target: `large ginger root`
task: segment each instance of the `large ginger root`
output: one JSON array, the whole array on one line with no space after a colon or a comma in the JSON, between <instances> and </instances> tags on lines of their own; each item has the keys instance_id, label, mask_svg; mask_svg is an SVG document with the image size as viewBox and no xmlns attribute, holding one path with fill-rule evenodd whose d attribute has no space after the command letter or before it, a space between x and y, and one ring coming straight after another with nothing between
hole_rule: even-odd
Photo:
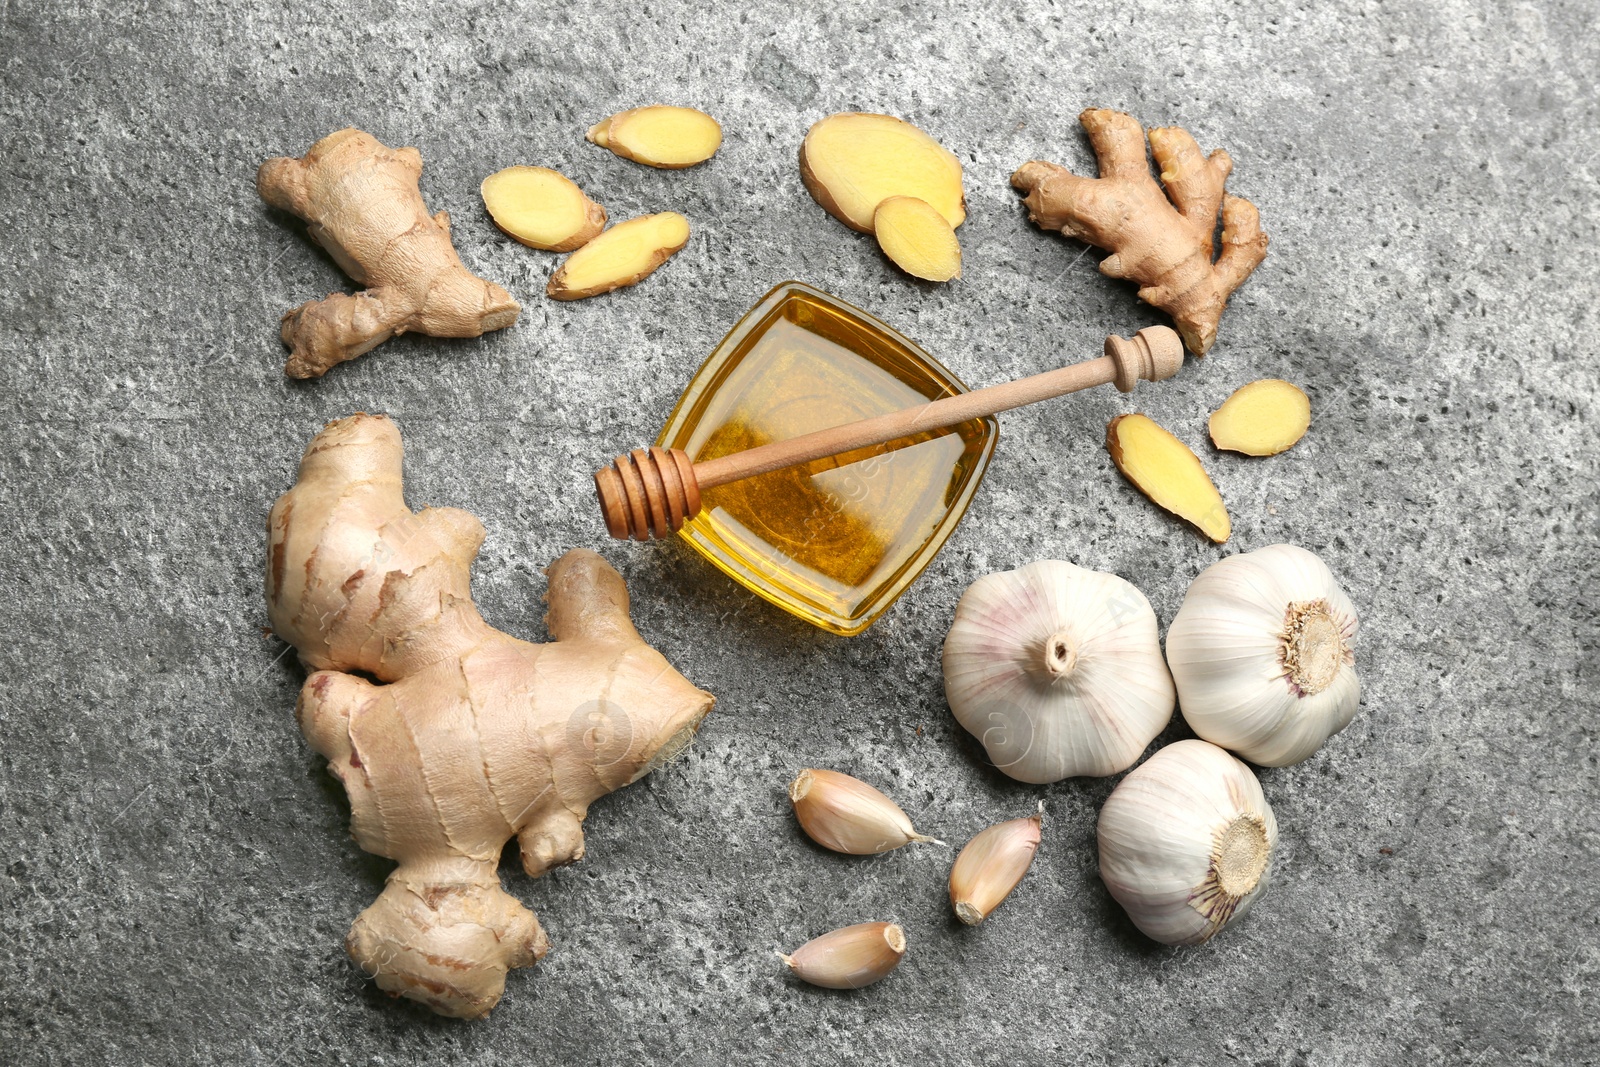
<instances>
[{"instance_id":1,"label":"large ginger root","mask_svg":"<svg viewBox=\"0 0 1600 1067\"><path fill-rule=\"evenodd\" d=\"M1224 192L1233 161L1221 148L1204 157L1192 136L1180 127L1150 129L1149 145L1166 192L1151 178L1142 126L1130 116L1113 110L1089 109L1079 115L1098 159L1100 178L1086 180L1053 163L1034 161L1024 164L1012 177L1012 185L1025 192L1031 220L1043 228L1058 231L1112 252L1099 266L1104 275L1139 282L1139 298L1171 314L1188 350L1202 357L1212 345L1228 297L1264 259L1269 241L1251 202ZM1213 263L1213 233L1219 208L1223 217L1222 250Z\"/></svg>"},{"instance_id":2,"label":"large ginger root","mask_svg":"<svg viewBox=\"0 0 1600 1067\"><path fill-rule=\"evenodd\" d=\"M583 820L592 801L642 776L680 751L714 703L641 639L629 621L627 592L619 575L593 552L575 548L550 566L547 622L554 642L537 646L489 627L471 601L469 569L485 533L475 516L449 507L411 513L402 498L400 434L384 417L360 415L328 424L304 452L298 481L271 509L266 593L271 624L311 670L296 710L303 733L348 792L353 836L363 849L399 862L380 897L355 920L346 942L350 954L389 993L414 999L447 1016L480 1017L499 1001L508 969L532 965L549 946L534 914L500 888L496 867L507 839L517 838L525 871L533 878L584 855Z\"/></svg>"},{"instance_id":3,"label":"large ginger root","mask_svg":"<svg viewBox=\"0 0 1600 1067\"><path fill-rule=\"evenodd\" d=\"M447 212L429 215L417 187L423 163L416 148L390 149L359 129L344 129L316 142L302 159L278 157L261 164L256 188L267 203L305 219L309 236L326 250L343 270L367 289L354 295L338 293L302 305L283 316L282 338L292 348L285 372L296 378L318 377L338 363L360 356L392 337L411 330L439 337L472 337L513 324L521 307L503 288L469 273L451 244Z\"/></svg>"}]
</instances>

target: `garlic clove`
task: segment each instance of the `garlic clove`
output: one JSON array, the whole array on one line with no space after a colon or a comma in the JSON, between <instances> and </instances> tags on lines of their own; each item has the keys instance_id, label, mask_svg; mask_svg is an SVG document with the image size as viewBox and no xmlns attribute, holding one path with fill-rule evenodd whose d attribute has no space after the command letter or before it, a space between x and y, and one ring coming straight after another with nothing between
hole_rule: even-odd
<instances>
[{"instance_id":1,"label":"garlic clove","mask_svg":"<svg viewBox=\"0 0 1600 1067\"><path fill-rule=\"evenodd\" d=\"M777 954L795 975L810 984L833 989L858 989L879 981L895 969L904 957L907 944L902 928L897 923L873 922L845 927L820 936L808 942L791 954Z\"/></svg>"},{"instance_id":2,"label":"garlic clove","mask_svg":"<svg viewBox=\"0 0 1600 1067\"><path fill-rule=\"evenodd\" d=\"M1251 769L1220 748L1202 740L1185 740L1165 747L1122 780L1101 809L1098 832L1101 878L1137 927L1152 939L1175 946L1202 943L1248 911L1269 883L1271 857L1277 841L1277 824Z\"/></svg>"},{"instance_id":3,"label":"garlic clove","mask_svg":"<svg viewBox=\"0 0 1600 1067\"><path fill-rule=\"evenodd\" d=\"M832 770L804 769L791 784L789 794L794 812L804 832L819 845L845 854L868 855L890 851L912 842L943 843L916 831L906 813L882 792L856 778Z\"/></svg>"},{"instance_id":4,"label":"garlic clove","mask_svg":"<svg viewBox=\"0 0 1600 1067\"><path fill-rule=\"evenodd\" d=\"M1130 767L1171 719L1176 691L1161 655L1156 615L1140 591L1119 577L1056 560L1042 560L1013 571L993 573L975 581L961 598L942 652L946 696L956 720L981 741L994 764L1013 779L1043 784L1078 775L1106 776Z\"/></svg>"},{"instance_id":5,"label":"garlic clove","mask_svg":"<svg viewBox=\"0 0 1600 1067\"><path fill-rule=\"evenodd\" d=\"M1039 815L1004 822L987 828L971 839L958 856L951 871L949 886L952 906L959 920L968 925L978 925L1002 903L1020 882L1031 865L1041 839L1042 809Z\"/></svg>"},{"instance_id":6,"label":"garlic clove","mask_svg":"<svg viewBox=\"0 0 1600 1067\"><path fill-rule=\"evenodd\" d=\"M1352 720L1359 706L1361 691L1354 664L1359 624L1354 607L1321 559L1296 545L1275 545L1223 559L1195 578L1167 634L1166 652L1184 716L1197 735L1263 766L1283 766L1303 761Z\"/></svg>"}]
</instances>

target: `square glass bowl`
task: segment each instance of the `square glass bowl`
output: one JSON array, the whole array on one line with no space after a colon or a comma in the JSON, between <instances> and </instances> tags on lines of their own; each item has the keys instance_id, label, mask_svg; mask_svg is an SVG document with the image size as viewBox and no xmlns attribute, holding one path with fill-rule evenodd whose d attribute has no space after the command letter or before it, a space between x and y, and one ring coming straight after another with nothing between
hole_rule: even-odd
<instances>
[{"instance_id":1,"label":"square glass bowl","mask_svg":"<svg viewBox=\"0 0 1600 1067\"><path fill-rule=\"evenodd\" d=\"M720 569L765 600L834 634L855 635L870 626L918 577L958 525L986 469L999 431L993 417L980 419L704 490L702 511L685 524L679 536ZM691 380L656 443L683 450L695 461L705 460L966 391L964 384L915 344L880 321L816 289L794 281L774 287L728 334Z\"/></svg>"}]
</instances>

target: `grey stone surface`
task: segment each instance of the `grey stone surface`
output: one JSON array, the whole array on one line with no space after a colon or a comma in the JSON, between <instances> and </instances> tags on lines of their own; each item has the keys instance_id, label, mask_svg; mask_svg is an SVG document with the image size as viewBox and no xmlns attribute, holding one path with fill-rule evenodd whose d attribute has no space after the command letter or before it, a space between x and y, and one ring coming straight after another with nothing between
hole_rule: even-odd
<instances>
[{"instance_id":1,"label":"grey stone surface","mask_svg":"<svg viewBox=\"0 0 1600 1067\"><path fill-rule=\"evenodd\" d=\"M117 3L0 1L0 267L5 627L0 715L0 1047L18 1063L599 1063L1574 1064L1599 1060L1596 783L1597 373L1597 43L1591 3L1055 3L647 5ZM291 712L303 672L262 627L262 519L318 426L356 409L391 413L406 435L410 500L470 508L489 528L475 587L487 618L521 636L541 637L542 566L572 544L599 547L629 578L640 630L721 703L686 757L592 810L587 861L535 883L506 867L507 886L539 914L556 947L483 1024L444 1022L377 994L343 955L341 937L387 871L348 839L343 798L299 736ZM596 463L655 434L685 380L741 311L786 277L818 284L915 336L970 382L988 384L1096 351L1101 337L1161 320L1076 245L1030 227L1005 179L1026 158L1091 164L1074 116L1085 106L1114 106L1228 148L1274 239L1270 259L1234 300L1212 358L1131 401L1105 391L1005 417L1002 446L966 521L922 581L864 637L837 640L756 602L681 547L605 544L586 487ZM1112 780L1023 787L991 771L943 705L937 651L961 589L978 575L1050 555L1126 575L1170 622L1190 577L1223 554L1283 540L1323 554L1363 612L1364 710L1350 728L1304 765L1261 774L1284 833L1276 883L1250 918L1201 950L1167 951L1139 937L1097 881L1093 820ZM252 189L255 165L349 123L423 152L427 202L451 212L464 260L526 301L517 327L475 342L402 338L314 383L284 380L278 315L348 281ZM970 207L964 280L942 288L912 284L805 195L793 159L810 122L840 109L886 110L920 123L965 158ZM803 764L834 765L879 783L949 841L1047 802L1046 841L1022 891L983 929L957 929L943 899L949 853L918 847L865 862L822 853L796 833L781 786ZM1267 462L1202 452L1235 513L1235 540L1218 549L1162 515L1119 480L1100 446L1105 419L1136 404L1199 445L1205 414L1240 383L1263 376L1295 379L1313 398L1315 428L1294 452ZM673 207L693 220L689 248L640 288L568 306L541 296L554 259L501 238L480 210L477 182L512 162L561 167L620 217ZM729 131L715 161L684 173L649 171L582 142L583 127L611 111L658 99L705 106ZM814 991L783 978L770 952L842 923L886 916L906 924L912 952L893 979L857 995Z\"/></svg>"}]
</instances>

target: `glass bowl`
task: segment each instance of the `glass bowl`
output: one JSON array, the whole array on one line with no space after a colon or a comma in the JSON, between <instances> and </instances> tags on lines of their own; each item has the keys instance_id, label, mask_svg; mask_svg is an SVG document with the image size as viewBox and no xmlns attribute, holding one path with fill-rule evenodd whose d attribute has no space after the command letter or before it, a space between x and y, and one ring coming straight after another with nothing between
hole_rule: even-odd
<instances>
[{"instance_id":1,"label":"glass bowl","mask_svg":"<svg viewBox=\"0 0 1600 1067\"><path fill-rule=\"evenodd\" d=\"M998 439L995 419L981 419L766 474L703 491L703 509L679 531L685 542L733 579L788 612L837 635L854 635L868 628L919 576L954 531L980 482ZM963 383L915 344L877 319L810 286L789 281L774 288L736 324L691 380L656 443L682 449L696 462L967 391Z\"/></svg>"}]
</instances>

